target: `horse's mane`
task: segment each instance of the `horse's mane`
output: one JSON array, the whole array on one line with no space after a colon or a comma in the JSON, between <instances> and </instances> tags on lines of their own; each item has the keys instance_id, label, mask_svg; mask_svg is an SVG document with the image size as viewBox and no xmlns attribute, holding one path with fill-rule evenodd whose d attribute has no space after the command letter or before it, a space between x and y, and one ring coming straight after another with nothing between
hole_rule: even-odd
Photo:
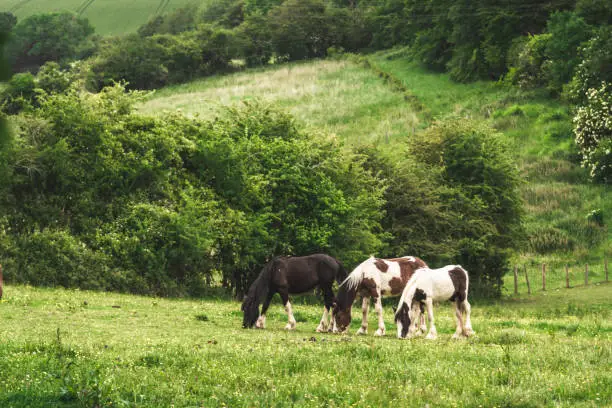
<instances>
[{"instance_id":1,"label":"horse's mane","mask_svg":"<svg viewBox=\"0 0 612 408\"><path fill-rule=\"evenodd\" d=\"M362 281L364 276L363 271L363 266L366 262L370 262L376 258L370 257L365 261L358 265L344 280L340 285L340 287L344 287L348 290L356 289Z\"/></svg>"},{"instance_id":2,"label":"horse's mane","mask_svg":"<svg viewBox=\"0 0 612 408\"><path fill-rule=\"evenodd\" d=\"M337 264L338 268L336 274L336 280L339 285L341 285L347 278L348 274L344 266L340 261L336 259Z\"/></svg>"},{"instance_id":3,"label":"horse's mane","mask_svg":"<svg viewBox=\"0 0 612 408\"><path fill-rule=\"evenodd\" d=\"M243 310L253 308L258 308L259 306L267 295L269 290L269 284L271 276L271 272L273 269L273 265L282 257L275 257L265 265L256 279L251 285L248 290L243 302Z\"/></svg>"}]
</instances>

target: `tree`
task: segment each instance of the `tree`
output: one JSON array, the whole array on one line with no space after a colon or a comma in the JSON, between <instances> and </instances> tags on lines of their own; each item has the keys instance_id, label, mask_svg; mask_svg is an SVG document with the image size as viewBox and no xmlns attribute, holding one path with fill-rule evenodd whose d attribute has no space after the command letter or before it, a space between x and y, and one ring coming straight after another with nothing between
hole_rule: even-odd
<instances>
[{"instance_id":1,"label":"tree","mask_svg":"<svg viewBox=\"0 0 612 408\"><path fill-rule=\"evenodd\" d=\"M49 13L32 15L20 21L15 27L7 51L8 59L16 71L34 70L48 61L64 62L70 60L78 59L90 54L94 46L90 39L95 30L87 19L78 17L68 12L61 13Z\"/></svg>"}]
</instances>

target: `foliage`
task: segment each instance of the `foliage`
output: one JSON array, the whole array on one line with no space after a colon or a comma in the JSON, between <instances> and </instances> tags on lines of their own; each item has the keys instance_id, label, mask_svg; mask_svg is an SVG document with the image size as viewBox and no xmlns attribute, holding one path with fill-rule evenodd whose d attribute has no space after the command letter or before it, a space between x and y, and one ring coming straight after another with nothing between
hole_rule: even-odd
<instances>
[{"instance_id":1,"label":"foliage","mask_svg":"<svg viewBox=\"0 0 612 408\"><path fill-rule=\"evenodd\" d=\"M603 82L599 88L589 90L587 94L587 103L577 109L574 119L576 142L580 149L583 159L582 164L589 169L591 177L606 184L612 182L612 84Z\"/></svg>"},{"instance_id":2,"label":"foliage","mask_svg":"<svg viewBox=\"0 0 612 408\"><path fill-rule=\"evenodd\" d=\"M4 33L7 34L11 32L14 27L17 23L17 18L10 12L5 12L7 11L3 12L0 12L0 33Z\"/></svg>"},{"instance_id":3,"label":"foliage","mask_svg":"<svg viewBox=\"0 0 612 408\"><path fill-rule=\"evenodd\" d=\"M220 271L227 286L243 291L265 260L276 254L330 252L353 264L381 246L378 228L381 215L382 191L377 179L364 169L358 158L344 152L339 142L297 130L292 118L276 109L255 103L231 110L217 121L208 123L176 116L154 119L131 113L131 106L139 94L126 94L119 84L93 96L71 87L66 93L44 95L30 113L18 116L13 154L6 159L14 174L7 189L5 227L7 252L21 254L8 278L21 282L162 294L198 293L211 282L214 271Z\"/></svg>"},{"instance_id":4,"label":"foliage","mask_svg":"<svg viewBox=\"0 0 612 408\"><path fill-rule=\"evenodd\" d=\"M217 29L201 25L197 30L185 32L178 35L159 34L148 37L133 35L127 36L115 41L109 41L103 45L99 54L92 62L89 84L93 89L98 90L115 82L125 81L130 89L155 89L170 83L183 82L198 76L207 75L229 70L231 59L239 55L242 47L234 32L223 29Z\"/></svg>"},{"instance_id":5,"label":"foliage","mask_svg":"<svg viewBox=\"0 0 612 408\"><path fill-rule=\"evenodd\" d=\"M542 87L546 85L546 79L543 72L543 67L546 61L546 50L551 39L551 34L540 34L527 37L520 37L515 40L509 52L510 68L505 80L524 89L532 89Z\"/></svg>"},{"instance_id":6,"label":"foliage","mask_svg":"<svg viewBox=\"0 0 612 408\"><path fill-rule=\"evenodd\" d=\"M327 14L325 3L321 0L288 0L269 12L268 19L276 51L280 57L290 60L298 60L321 57L325 56L326 50L334 43L335 33L332 21Z\"/></svg>"},{"instance_id":7,"label":"foliage","mask_svg":"<svg viewBox=\"0 0 612 408\"><path fill-rule=\"evenodd\" d=\"M145 24L140 27L137 31L138 34L143 37L148 37L157 34L178 34L187 31L191 31L196 29L198 22L198 12L199 7L195 4L191 4L174 10L170 13L165 15L158 15L154 17Z\"/></svg>"},{"instance_id":8,"label":"foliage","mask_svg":"<svg viewBox=\"0 0 612 408\"><path fill-rule=\"evenodd\" d=\"M582 60L576 68L574 77L567 87L567 97L574 103L578 105L585 104L588 100L590 89L598 89L602 82L612 83L612 50L612 25L607 25L599 28L585 46L580 51Z\"/></svg>"},{"instance_id":9,"label":"foliage","mask_svg":"<svg viewBox=\"0 0 612 408\"><path fill-rule=\"evenodd\" d=\"M501 289L501 278L508 270L509 250L518 246L522 235L521 228L522 203L518 193L519 181L517 168L508 156L507 148L496 133L487 126L463 120L449 120L432 126L411 143L410 153L420 162L424 163L435 174L439 174L439 183L446 188L440 190L440 202L452 221L444 232L450 239L454 240L455 258L470 272L475 286L482 293L494 294Z\"/></svg>"},{"instance_id":10,"label":"foliage","mask_svg":"<svg viewBox=\"0 0 612 408\"><path fill-rule=\"evenodd\" d=\"M590 38L591 34L591 27L573 12L559 12L552 14L547 24L547 32L551 35L550 40L546 45L546 56L549 62L546 68L546 72L549 88L558 93L562 90L562 86L571 80L575 69L580 61L578 51L579 46Z\"/></svg>"},{"instance_id":11,"label":"foliage","mask_svg":"<svg viewBox=\"0 0 612 408\"><path fill-rule=\"evenodd\" d=\"M11 40L7 47L7 56L14 69L18 71L34 70L49 61L63 62L82 58L90 54L94 48L92 41L93 28L87 19L80 18L68 12L50 13L33 15L18 22L13 30Z\"/></svg>"}]
</instances>

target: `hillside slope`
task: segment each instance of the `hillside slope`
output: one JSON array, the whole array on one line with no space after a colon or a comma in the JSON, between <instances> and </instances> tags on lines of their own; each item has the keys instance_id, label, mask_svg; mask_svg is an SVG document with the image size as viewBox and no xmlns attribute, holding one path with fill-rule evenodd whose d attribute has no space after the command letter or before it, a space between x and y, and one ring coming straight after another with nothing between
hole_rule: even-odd
<instances>
[{"instance_id":1,"label":"hillside slope","mask_svg":"<svg viewBox=\"0 0 612 408\"><path fill-rule=\"evenodd\" d=\"M19 20L37 13L64 11L74 12L89 19L98 34L105 35L114 35L135 32L137 28L154 16L164 14L174 9L193 3L191 0L73 0L0 0L0 11L9 11L16 15Z\"/></svg>"}]
</instances>

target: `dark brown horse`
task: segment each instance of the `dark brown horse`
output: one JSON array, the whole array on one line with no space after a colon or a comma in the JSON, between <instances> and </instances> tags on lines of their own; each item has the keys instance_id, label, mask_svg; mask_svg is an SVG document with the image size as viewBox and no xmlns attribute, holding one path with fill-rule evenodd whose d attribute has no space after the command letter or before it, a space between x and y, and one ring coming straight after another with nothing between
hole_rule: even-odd
<instances>
[{"instance_id":1,"label":"dark brown horse","mask_svg":"<svg viewBox=\"0 0 612 408\"><path fill-rule=\"evenodd\" d=\"M317 332L328 331L328 316L334 297L332 287L334 280L339 283L346 278L347 272L339 261L332 257L324 254L314 254L309 256L297 257L276 257L265 265L257 279L252 283L242 304L243 318L243 328L249 328L255 326L259 328L265 328L265 314L275 293L279 293L288 316L288 323L285 328L289 330L295 329L296 323L289 300L289 294L297 294L306 292L318 286L323 291L325 307L321 321L317 328ZM263 301L263 306L260 315L259 306Z\"/></svg>"}]
</instances>

